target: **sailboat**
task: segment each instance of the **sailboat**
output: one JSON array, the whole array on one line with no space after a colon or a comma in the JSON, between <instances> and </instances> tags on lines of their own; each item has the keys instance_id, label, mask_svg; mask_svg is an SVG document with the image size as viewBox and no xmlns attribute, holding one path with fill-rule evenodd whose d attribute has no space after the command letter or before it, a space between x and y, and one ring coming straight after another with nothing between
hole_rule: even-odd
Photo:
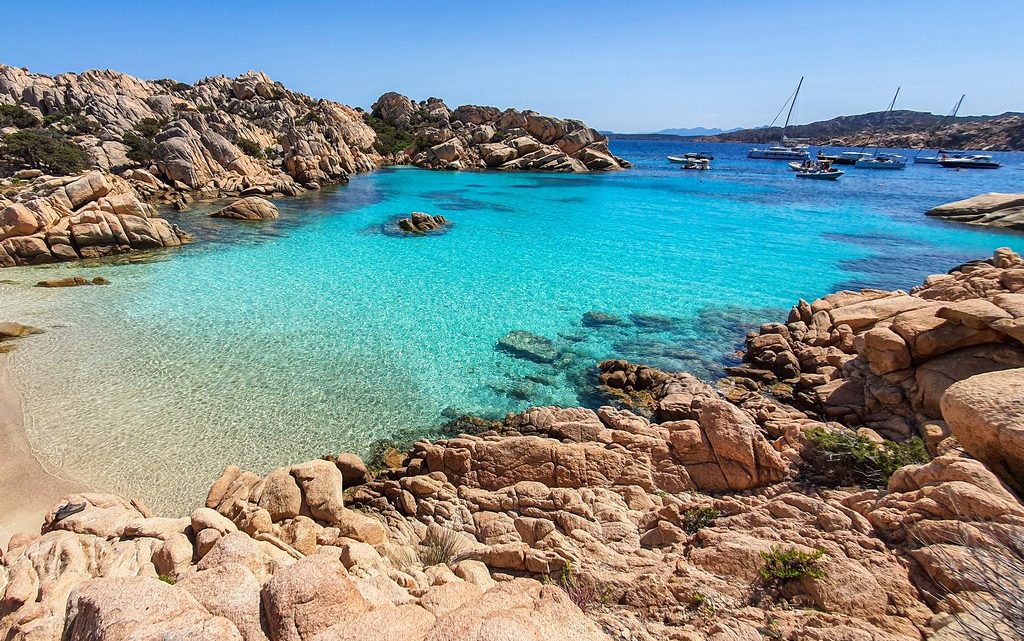
<instances>
[{"instance_id":1,"label":"sailboat","mask_svg":"<svg viewBox=\"0 0 1024 641\"><path fill-rule=\"evenodd\" d=\"M907 160L904 156L896 154L885 153L879 154L876 147L871 157L858 159L855 163L855 167L867 169L897 170L901 170L905 168ZM899 86L885 114L891 114L900 91Z\"/></svg>"},{"instance_id":2,"label":"sailboat","mask_svg":"<svg viewBox=\"0 0 1024 641\"><path fill-rule=\"evenodd\" d=\"M940 160L952 157L959 158L964 156L961 154L952 154L943 149L943 144L945 140L945 131L944 127L947 120L955 118L965 97L965 93L960 98L951 112L940 121L936 131L942 131L938 147L938 155L932 156L921 156L920 153L925 150L922 148L914 158L914 164L931 164L938 165Z\"/></svg>"},{"instance_id":3,"label":"sailboat","mask_svg":"<svg viewBox=\"0 0 1024 641\"><path fill-rule=\"evenodd\" d=\"M766 147L755 147L748 152L747 157L753 159L805 160L809 158L806 144L802 144L801 140L787 139L786 133L804 78L801 77L797 87L791 98L780 110L769 126L769 131L784 110L789 107L785 124L782 130L781 140L779 144Z\"/></svg>"}]
</instances>

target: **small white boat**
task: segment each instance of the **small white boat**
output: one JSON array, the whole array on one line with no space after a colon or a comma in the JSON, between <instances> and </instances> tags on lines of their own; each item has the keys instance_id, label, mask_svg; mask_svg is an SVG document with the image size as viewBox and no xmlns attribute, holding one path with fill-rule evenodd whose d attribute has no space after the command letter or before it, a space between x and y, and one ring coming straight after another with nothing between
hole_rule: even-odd
<instances>
[{"instance_id":1,"label":"small white boat","mask_svg":"<svg viewBox=\"0 0 1024 641\"><path fill-rule=\"evenodd\" d=\"M817 180L836 180L846 172L833 168L828 170L818 169L813 170L801 171L796 174L796 178L801 178Z\"/></svg>"},{"instance_id":2,"label":"small white boat","mask_svg":"<svg viewBox=\"0 0 1024 641\"><path fill-rule=\"evenodd\" d=\"M791 169L797 172L795 177L816 180L836 180L845 173L833 167L830 161L824 161L816 162L806 161L803 163L789 163Z\"/></svg>"},{"instance_id":3,"label":"small white boat","mask_svg":"<svg viewBox=\"0 0 1024 641\"><path fill-rule=\"evenodd\" d=\"M895 154L877 154L877 155L857 160L854 167L865 169L894 170L900 170L905 169L907 161L905 157Z\"/></svg>"},{"instance_id":4,"label":"small white boat","mask_svg":"<svg viewBox=\"0 0 1024 641\"><path fill-rule=\"evenodd\" d=\"M848 151L844 151L837 154L827 155L819 151L817 157L819 161L828 161L838 165L855 165L856 161L864 158L868 158L872 155L866 152Z\"/></svg>"},{"instance_id":5,"label":"small white boat","mask_svg":"<svg viewBox=\"0 0 1024 641\"><path fill-rule=\"evenodd\" d=\"M712 160L715 158L708 154L701 152L689 152L681 156L667 156L668 160L673 163L683 164L692 160Z\"/></svg>"},{"instance_id":6,"label":"small white boat","mask_svg":"<svg viewBox=\"0 0 1024 641\"><path fill-rule=\"evenodd\" d=\"M710 161L706 158L691 158L685 163L681 169L686 170L710 170Z\"/></svg>"}]
</instances>

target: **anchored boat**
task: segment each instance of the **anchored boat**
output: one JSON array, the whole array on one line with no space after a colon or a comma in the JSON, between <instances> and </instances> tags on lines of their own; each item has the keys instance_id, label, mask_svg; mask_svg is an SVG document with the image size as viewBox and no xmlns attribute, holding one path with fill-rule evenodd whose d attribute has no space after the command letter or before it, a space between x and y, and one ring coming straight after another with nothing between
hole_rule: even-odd
<instances>
[{"instance_id":1,"label":"anchored boat","mask_svg":"<svg viewBox=\"0 0 1024 641\"><path fill-rule=\"evenodd\" d=\"M965 93L960 98L950 113L945 116L929 137L929 141L934 136L935 131L942 131L938 146L939 154L934 156L921 156L920 154L924 149L920 150L914 158L914 164L929 164L938 165L940 160L943 160L951 156L956 158L960 158L966 155L958 152L950 152L943 149L943 144L945 141L945 133L944 126L947 120L955 117L965 97Z\"/></svg>"},{"instance_id":2,"label":"anchored boat","mask_svg":"<svg viewBox=\"0 0 1024 641\"><path fill-rule=\"evenodd\" d=\"M844 151L837 154L827 155L819 151L816 158L820 161L828 161L838 165L854 165L856 161L865 158L870 158L871 154L866 152L848 151Z\"/></svg>"},{"instance_id":3,"label":"anchored boat","mask_svg":"<svg viewBox=\"0 0 1024 641\"><path fill-rule=\"evenodd\" d=\"M715 158L708 154L701 152L689 152L681 156L676 156L670 155L666 158L671 162L681 164L686 163L691 160L712 160Z\"/></svg>"},{"instance_id":4,"label":"anchored boat","mask_svg":"<svg viewBox=\"0 0 1024 641\"><path fill-rule=\"evenodd\" d=\"M994 161L990 155L976 155L972 156L966 156L942 158L937 163L945 168L964 169L968 168L989 169L997 169L1002 165L998 162Z\"/></svg>"},{"instance_id":5,"label":"anchored boat","mask_svg":"<svg viewBox=\"0 0 1024 641\"><path fill-rule=\"evenodd\" d=\"M805 161L805 163L790 163L790 167L796 171L796 177L799 178L815 180L836 180L844 174L844 172L833 167L830 161L813 162L809 161Z\"/></svg>"},{"instance_id":6,"label":"anchored boat","mask_svg":"<svg viewBox=\"0 0 1024 641\"><path fill-rule=\"evenodd\" d=\"M857 168L869 169L892 170L901 170L905 168L907 159L901 155L888 153L879 154L876 147L873 153L869 156L857 159L854 164ZM887 115L892 112L900 91L899 86L886 112Z\"/></svg>"},{"instance_id":7,"label":"anchored boat","mask_svg":"<svg viewBox=\"0 0 1024 641\"><path fill-rule=\"evenodd\" d=\"M809 159L807 145L796 139L787 139L786 133L804 78L801 77L797 87L790 99L785 103L768 128L770 130L781 115L782 111L789 107L779 144L766 147L756 147L748 151L747 158L756 159L797 160Z\"/></svg>"}]
</instances>

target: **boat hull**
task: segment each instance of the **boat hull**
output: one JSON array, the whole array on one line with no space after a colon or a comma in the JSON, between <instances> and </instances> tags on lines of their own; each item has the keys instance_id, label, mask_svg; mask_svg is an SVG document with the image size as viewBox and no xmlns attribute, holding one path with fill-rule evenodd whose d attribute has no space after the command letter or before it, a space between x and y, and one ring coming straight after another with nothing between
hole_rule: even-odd
<instances>
[{"instance_id":1,"label":"boat hull","mask_svg":"<svg viewBox=\"0 0 1024 641\"><path fill-rule=\"evenodd\" d=\"M855 163L855 167L861 169L886 170L901 170L905 169L906 163L905 161L889 161L885 162L874 160L859 160Z\"/></svg>"},{"instance_id":2,"label":"boat hull","mask_svg":"<svg viewBox=\"0 0 1024 641\"><path fill-rule=\"evenodd\" d=\"M1002 165L996 161L960 160L954 160L952 159L939 161L938 164L945 168L962 169L962 168L979 169L997 169Z\"/></svg>"},{"instance_id":3,"label":"boat hull","mask_svg":"<svg viewBox=\"0 0 1024 641\"><path fill-rule=\"evenodd\" d=\"M936 157L914 157L914 164L927 164L938 165L940 160Z\"/></svg>"},{"instance_id":4,"label":"boat hull","mask_svg":"<svg viewBox=\"0 0 1024 641\"><path fill-rule=\"evenodd\" d=\"M836 171L822 172L798 172L795 177L799 178L813 180L820 180L835 181L845 173L841 171Z\"/></svg>"}]
</instances>

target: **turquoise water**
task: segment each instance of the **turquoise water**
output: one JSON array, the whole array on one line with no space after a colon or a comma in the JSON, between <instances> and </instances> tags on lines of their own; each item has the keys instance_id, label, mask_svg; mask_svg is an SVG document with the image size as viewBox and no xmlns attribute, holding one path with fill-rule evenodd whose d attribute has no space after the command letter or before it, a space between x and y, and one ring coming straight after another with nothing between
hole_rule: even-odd
<instances>
[{"instance_id":1,"label":"turquoise water","mask_svg":"<svg viewBox=\"0 0 1024 641\"><path fill-rule=\"evenodd\" d=\"M141 497L156 507L181 510L198 500L225 462L260 470L344 449L366 454L378 443L440 433L439 426L461 412L497 416L533 405L599 403L591 391L596 361L617 356L714 377L752 325L780 318L791 303L847 286L911 287L929 274L1009 244L1023 250L1022 236L927 220L922 212L935 204L985 191L1024 191L1023 163L1011 153L1003 170L968 173L916 165L903 172L849 172L837 185L798 181L777 161L747 161L743 145L703 145L716 155L713 172L683 172L663 161L664 155L685 150L671 144L619 142L615 151L638 164L633 171L587 176L423 171L402 167L354 177L347 187L281 203L280 220L255 224L209 219L200 212L167 215L199 238L194 245L131 262L10 269L0 272L4 319L45 327L48 333L23 341L10 362L24 400L30 437L44 462L88 483ZM497 340L516 329L549 338L559 355L554 363L536 363L496 349ZM445 234L410 239L388 231L395 217L417 210L443 214L455 225ZM40 279L70 274L104 275L113 285L56 290L25 287ZM619 325L588 327L581 319L591 309L620 317Z\"/></svg>"}]
</instances>

